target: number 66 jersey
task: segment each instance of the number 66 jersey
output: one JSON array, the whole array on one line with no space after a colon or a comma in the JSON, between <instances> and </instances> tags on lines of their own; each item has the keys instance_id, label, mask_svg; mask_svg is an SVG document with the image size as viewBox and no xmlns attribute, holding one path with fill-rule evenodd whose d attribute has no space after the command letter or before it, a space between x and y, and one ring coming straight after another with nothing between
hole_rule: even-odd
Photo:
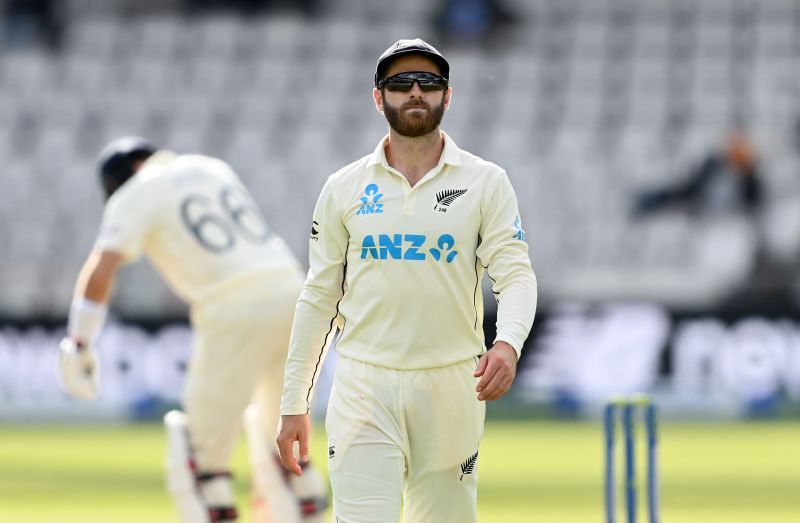
<instances>
[{"instance_id":1,"label":"number 66 jersey","mask_svg":"<svg viewBox=\"0 0 800 523\"><path fill-rule=\"evenodd\" d=\"M128 261L134 261L144 252L179 296L190 303L201 302L218 293L264 273L285 274L287 270L299 271L299 265L283 240L271 231L249 193L232 169L221 160L199 155L179 155L166 151L160 151L146 160L139 171L111 196L106 206L96 248L119 253Z\"/></svg>"}]
</instances>

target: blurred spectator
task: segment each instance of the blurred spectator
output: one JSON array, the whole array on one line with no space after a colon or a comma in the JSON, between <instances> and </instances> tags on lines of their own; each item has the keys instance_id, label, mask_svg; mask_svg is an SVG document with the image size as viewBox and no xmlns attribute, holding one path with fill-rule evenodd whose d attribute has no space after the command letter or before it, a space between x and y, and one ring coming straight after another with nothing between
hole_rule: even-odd
<instances>
[{"instance_id":1,"label":"blurred spectator","mask_svg":"<svg viewBox=\"0 0 800 523\"><path fill-rule=\"evenodd\" d=\"M766 228L770 224L765 218L767 209L765 182L752 141L743 127L737 126L730 132L723 147L713 152L697 167L691 170L686 180L674 185L643 192L638 197L634 205L633 216L640 217L666 209L684 210L696 217L716 217L737 215L749 217L751 228L741 230L742 234L753 234L753 248L749 274L739 285L732 289L723 306L730 311L745 311L755 303L763 311L781 311L791 307L790 290L792 286L794 267L775 257L768 245Z\"/></svg>"},{"instance_id":2,"label":"blurred spectator","mask_svg":"<svg viewBox=\"0 0 800 523\"><path fill-rule=\"evenodd\" d=\"M432 22L443 38L453 44L476 43L485 43L492 39L515 22L517 17L509 8L502 4L502 0L442 0Z\"/></svg>"},{"instance_id":3,"label":"blurred spectator","mask_svg":"<svg viewBox=\"0 0 800 523\"><path fill-rule=\"evenodd\" d=\"M61 3L53 0L5 0L2 4L2 43L6 46L12 48L33 47L41 45L45 45L53 49L58 48L61 42L63 17L59 8Z\"/></svg>"},{"instance_id":4,"label":"blurred spectator","mask_svg":"<svg viewBox=\"0 0 800 523\"><path fill-rule=\"evenodd\" d=\"M754 214L760 209L763 198L763 181L758 165L757 158L752 141L743 128L737 127L729 135L723 148L712 152L698 167L691 170L686 180L677 184L643 192L637 198L634 208L634 216L640 217L667 208L684 208L695 215L724 213L744 211L748 214Z\"/></svg>"}]
</instances>

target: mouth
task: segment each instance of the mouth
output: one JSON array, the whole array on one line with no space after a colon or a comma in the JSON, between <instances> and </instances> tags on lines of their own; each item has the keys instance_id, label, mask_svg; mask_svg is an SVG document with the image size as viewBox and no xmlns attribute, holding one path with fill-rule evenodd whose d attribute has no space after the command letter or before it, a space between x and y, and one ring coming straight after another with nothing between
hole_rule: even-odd
<instances>
[{"instance_id":1,"label":"mouth","mask_svg":"<svg viewBox=\"0 0 800 523\"><path fill-rule=\"evenodd\" d=\"M402 110L414 110L416 109L429 110L429 106L425 104L407 104L402 107Z\"/></svg>"}]
</instances>

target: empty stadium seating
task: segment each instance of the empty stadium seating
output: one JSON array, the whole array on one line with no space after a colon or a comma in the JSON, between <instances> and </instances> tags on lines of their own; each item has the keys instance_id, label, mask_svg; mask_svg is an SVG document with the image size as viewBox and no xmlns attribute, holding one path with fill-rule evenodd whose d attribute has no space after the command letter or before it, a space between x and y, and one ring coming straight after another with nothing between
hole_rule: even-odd
<instances>
[{"instance_id":1,"label":"empty stadium seating","mask_svg":"<svg viewBox=\"0 0 800 523\"><path fill-rule=\"evenodd\" d=\"M800 172L792 129L800 113L800 4L791 0L647 0L518 0L510 3L523 18L500 48L443 48L452 65L453 105L442 125L460 145L507 168L517 191L544 304L566 299L647 298L683 308L714 305L748 276L760 236L787 262L795 260L800 242L800 221L785 218L800 215ZM186 18L173 13L122 18L112 12L71 18L63 50L54 54L36 49L0 50L0 157L3 167L0 209L1 316L64 316L73 280L97 230L102 204L92 161L104 142L123 134L141 134L180 152L206 152L229 161L253 190L269 221L302 259L307 254L307 229L316 196L327 174L370 151L385 131L385 122L373 107L370 90L376 56L396 39L420 35L438 43L424 21L431 11L428 2L361 2L338 0L313 22L288 14L248 19L226 14ZM746 119L759 147L769 190L765 226L738 216L700 222L678 212L636 222L628 218L633 193L678 177L718 143L736 117ZM155 316L182 312L181 306L148 267L135 267L122 277L140 285L121 285L116 307L122 315Z\"/></svg>"}]
</instances>

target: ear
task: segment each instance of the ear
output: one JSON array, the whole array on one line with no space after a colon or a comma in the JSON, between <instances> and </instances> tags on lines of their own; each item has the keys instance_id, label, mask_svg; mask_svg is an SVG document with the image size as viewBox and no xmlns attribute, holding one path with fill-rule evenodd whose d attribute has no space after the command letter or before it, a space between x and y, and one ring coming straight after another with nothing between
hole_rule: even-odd
<instances>
[{"instance_id":1,"label":"ear","mask_svg":"<svg viewBox=\"0 0 800 523\"><path fill-rule=\"evenodd\" d=\"M451 102L452 94L452 88L448 87L444 94L444 104L445 110L448 110Z\"/></svg>"},{"instance_id":2,"label":"ear","mask_svg":"<svg viewBox=\"0 0 800 523\"><path fill-rule=\"evenodd\" d=\"M378 88L373 88L373 97L376 109L382 113L384 112L382 92Z\"/></svg>"}]
</instances>

